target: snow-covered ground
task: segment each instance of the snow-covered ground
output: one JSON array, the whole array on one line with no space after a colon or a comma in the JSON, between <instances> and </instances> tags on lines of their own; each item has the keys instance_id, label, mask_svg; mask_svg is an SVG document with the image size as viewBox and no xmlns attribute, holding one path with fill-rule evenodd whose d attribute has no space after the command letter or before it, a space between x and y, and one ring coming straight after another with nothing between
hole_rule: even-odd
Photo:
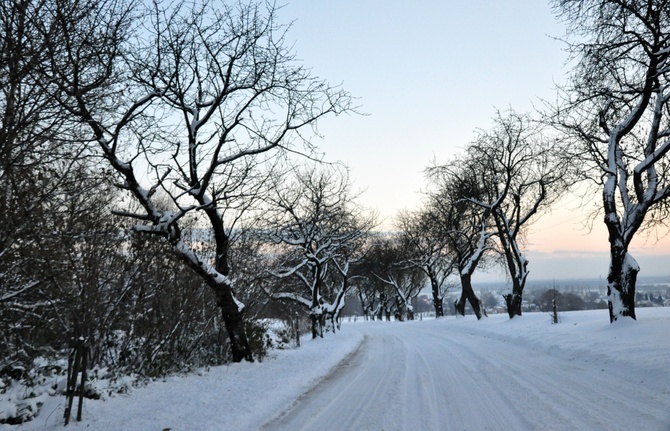
<instances>
[{"instance_id":1,"label":"snow-covered ground","mask_svg":"<svg viewBox=\"0 0 670 431\"><path fill-rule=\"evenodd\" d=\"M276 352L262 363L223 366L186 377L173 377L100 401L85 401L83 423L71 422L69 429L104 430L291 430L300 429L339 430L343 429L390 430L422 429L557 430L580 429L601 430L670 430L670 308L638 309L638 321L626 320L610 326L606 310L561 313L561 323L552 325L548 314L532 313L510 320L504 315L495 315L477 322L474 316L410 322L345 322L341 332L316 341L305 340L301 349ZM49 399L35 420L20 426L0 425L0 431L62 429L63 397Z\"/></svg>"}]
</instances>

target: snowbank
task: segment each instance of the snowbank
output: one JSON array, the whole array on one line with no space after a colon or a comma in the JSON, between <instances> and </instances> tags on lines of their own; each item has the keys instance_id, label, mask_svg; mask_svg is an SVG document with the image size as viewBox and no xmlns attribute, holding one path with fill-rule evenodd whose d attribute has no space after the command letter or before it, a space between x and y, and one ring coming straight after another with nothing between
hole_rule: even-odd
<instances>
[{"instance_id":1,"label":"snowbank","mask_svg":"<svg viewBox=\"0 0 670 431\"><path fill-rule=\"evenodd\" d=\"M480 374L482 379L493 379L507 368L520 371L518 378L493 385L496 389L484 394L473 385L449 385L449 398L472 400L492 399L512 383L524 391L511 393L513 399L527 399L526 391L534 391L536 397L550 397L547 387L534 387L541 384L558 385L578 379L591 389L586 400L566 389L572 402L558 407L552 397L540 403L552 408L539 417L540 408L534 412L534 424L556 429L561 424L551 422L556 412L572 418L585 403L595 414L586 424L601 423L600 411L612 412L606 404L626 397L630 387L640 399L638 404L650 403L649 412L656 418L645 423L670 423L670 410L666 418L653 406L670 400L670 372L667 361L670 356L670 308L638 308L638 322L627 318L610 325L606 310L560 312L560 324L552 324L550 314L529 313L511 320L505 315L495 315L478 321L472 316L408 322L343 322L342 331L317 340L305 340L300 349L276 351L261 363L244 363L218 367L185 377L172 377L99 401L87 400L84 405L84 421L71 423L67 429L100 431L115 430L255 430L298 403L301 395L323 382L323 389L333 382L322 380L340 364L347 361L363 342L364 337L370 337L366 346L372 346L374 339L393 340L402 349L400 357L412 358L418 344L412 340L403 343L394 334L404 328L412 328L417 337L430 337L430 349L417 353L429 359L430 350L446 350L452 362L442 361L435 366L451 368L443 373L449 379L468 374L467 367ZM64 397L48 397L37 418L20 426L0 425L0 431L63 429L62 420ZM615 396L602 393L602 384L608 382L607 374L623 381L614 385L623 392ZM478 409L505 412L491 400L487 406L473 405ZM393 411L406 403L396 389ZM366 347L355 361L362 362L375 349ZM384 374L382 360L365 365ZM391 355L391 343L384 341L379 350ZM437 372L431 384L445 386ZM644 428L645 418L629 419ZM436 405L436 411L444 410L446 405ZM520 359L517 352L527 352ZM368 385L357 385L359 391ZM443 429L441 423L432 429Z\"/></svg>"},{"instance_id":2,"label":"snowbank","mask_svg":"<svg viewBox=\"0 0 670 431\"><path fill-rule=\"evenodd\" d=\"M78 423L73 420L66 429L96 431L141 430L162 430L167 428L173 430L254 430L289 407L305 392L313 387L358 348L364 338L360 332L345 326L339 333L326 335L324 339L310 340L303 336L303 346L299 349L275 351L261 363L243 363L217 367L184 377L175 376L151 383L145 387L133 388L128 395L118 395L99 401L85 400L83 421ZM63 430L63 419L64 397L52 397L46 400L37 418L20 426L0 425L0 431Z\"/></svg>"}]
</instances>

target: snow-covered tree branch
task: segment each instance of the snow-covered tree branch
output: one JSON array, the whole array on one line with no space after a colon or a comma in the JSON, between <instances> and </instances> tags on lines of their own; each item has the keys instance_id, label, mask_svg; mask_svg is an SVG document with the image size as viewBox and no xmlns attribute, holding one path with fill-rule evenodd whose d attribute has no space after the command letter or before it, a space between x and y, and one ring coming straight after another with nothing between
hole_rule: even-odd
<instances>
[{"instance_id":1,"label":"snow-covered tree branch","mask_svg":"<svg viewBox=\"0 0 670 431\"><path fill-rule=\"evenodd\" d=\"M396 223L401 233L402 241L407 252L406 262L424 272L430 283L436 317L444 316L444 297L451 285L447 281L456 269L456 260L451 252L447 241L439 235L440 229L434 225L435 220L427 210L423 209L414 213L404 212L397 217Z\"/></svg>"},{"instance_id":2,"label":"snow-covered tree branch","mask_svg":"<svg viewBox=\"0 0 670 431\"><path fill-rule=\"evenodd\" d=\"M317 165L305 169L295 168L290 176L282 176L276 179L273 193L268 198L268 206L261 218L268 235L268 240L275 244L275 267L269 270L270 274L279 279L293 280L295 283L279 283L275 290L267 293L274 299L289 299L307 307L312 321L312 337L322 336L327 318L333 325L344 305L345 294L350 286L350 266L358 260L363 250L363 244L375 220L357 207L346 170L328 164L321 167ZM280 286L290 286L296 291L283 291Z\"/></svg>"},{"instance_id":3,"label":"snow-covered tree branch","mask_svg":"<svg viewBox=\"0 0 670 431\"><path fill-rule=\"evenodd\" d=\"M528 116L511 111L505 115L499 112L495 118L493 127L488 131L481 131L468 148L467 152L473 168L478 171L482 179L483 193L469 200L487 211L494 223L499 250L503 257L507 271L512 283L512 291L504 294L510 318L521 314L522 296L528 274L528 261L521 248L524 229L543 210L556 200L566 188L566 166L559 158L551 142L544 137L541 128Z\"/></svg>"},{"instance_id":4,"label":"snow-covered tree branch","mask_svg":"<svg viewBox=\"0 0 670 431\"><path fill-rule=\"evenodd\" d=\"M448 246L456 263L462 287L462 294L456 305L457 312L464 316L466 300L470 303L478 319L482 316L480 302L472 287L471 277L478 266L492 250L491 241L496 232L490 218L490 209L479 204L485 200L486 186L483 177L466 155L446 165L434 166L427 171L434 188L428 194L427 213L432 220L431 224L437 233Z\"/></svg>"},{"instance_id":5,"label":"snow-covered tree branch","mask_svg":"<svg viewBox=\"0 0 670 431\"><path fill-rule=\"evenodd\" d=\"M243 305L235 297L229 265L230 233L235 221L258 200L276 158L293 145L312 146L296 131L311 128L320 117L349 109L349 95L312 76L309 71L299 64L285 42L285 27L276 22L276 9L272 4L239 2L232 4L209 1L141 4L122 0L101 0L83 9L79 2L49 4L44 10L52 24L42 30L51 37L44 74L57 88L53 95L70 114L72 122L86 132L121 180L120 187L139 204L141 211L118 211L140 222L134 230L152 234L170 243L175 254L210 286L220 307L232 347L234 361L252 360L243 325ZM214 246L213 261L193 247L182 236L181 222L187 215L210 228ZM169 197L169 207L160 206L155 199L158 190Z\"/></svg>"},{"instance_id":6,"label":"snow-covered tree branch","mask_svg":"<svg viewBox=\"0 0 670 431\"><path fill-rule=\"evenodd\" d=\"M641 231L658 228L665 229L664 220L667 215L670 192L669 149L668 143L670 95L670 2L663 0L632 2L613 0L557 0L553 2L558 13L569 25L568 47L576 60L569 85L564 88L562 101L555 107L549 120L564 134L567 151L572 155L576 172L600 187L602 207L610 248L610 266L608 276L609 309L611 323L625 316L635 318L635 288L639 265L629 253L630 242Z\"/></svg>"}]
</instances>

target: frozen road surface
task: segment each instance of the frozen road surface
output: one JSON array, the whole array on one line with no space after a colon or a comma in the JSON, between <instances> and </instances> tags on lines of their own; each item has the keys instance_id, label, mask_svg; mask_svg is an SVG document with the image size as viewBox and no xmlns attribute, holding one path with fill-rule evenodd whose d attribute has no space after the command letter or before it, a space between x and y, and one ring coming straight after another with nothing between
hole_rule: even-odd
<instances>
[{"instance_id":1,"label":"frozen road surface","mask_svg":"<svg viewBox=\"0 0 670 431\"><path fill-rule=\"evenodd\" d=\"M510 321L497 316L477 322L471 317L456 319L452 317L435 321L351 323L366 337L361 347L313 389L304 395L279 417L265 424L264 430L632 430L670 430L670 358L666 357L670 336L658 325L641 322L626 322L609 325L605 314L594 320L589 315L569 314L559 325L551 325L547 314L526 316Z\"/></svg>"},{"instance_id":2,"label":"frozen road surface","mask_svg":"<svg viewBox=\"0 0 670 431\"><path fill-rule=\"evenodd\" d=\"M316 431L471 430L547 430L670 431L670 307L638 309L638 321L627 320L610 326L606 310L561 313L561 323L552 325L546 313L530 313L512 320L500 314L477 321L473 316L409 322L344 322L342 331L316 340L304 340L300 349L276 350L267 360L214 367L184 376L171 376L132 388L127 394L107 394L102 400L84 402L84 421L69 423L67 430L103 431L138 430L205 431L312 430ZM0 431L63 431L64 396L42 396L44 403L37 418L22 425L0 424ZM10 392L0 393L0 413L3 400L15 396Z\"/></svg>"}]
</instances>

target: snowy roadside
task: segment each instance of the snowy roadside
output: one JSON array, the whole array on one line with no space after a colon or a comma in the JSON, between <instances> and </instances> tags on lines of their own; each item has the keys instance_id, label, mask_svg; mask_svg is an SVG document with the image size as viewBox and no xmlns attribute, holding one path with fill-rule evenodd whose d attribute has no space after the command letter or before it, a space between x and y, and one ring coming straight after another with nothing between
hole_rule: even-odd
<instances>
[{"instance_id":1,"label":"snowy roadside","mask_svg":"<svg viewBox=\"0 0 670 431\"><path fill-rule=\"evenodd\" d=\"M648 370L667 369L667 360L670 349L670 339L667 335L667 330L670 326L670 307L652 307L636 309L638 320L626 319L610 324L606 310L592 310L559 312L559 324L551 324L551 317L549 313L528 313L520 318L508 319L506 314L492 315L472 325L472 318L445 318L444 324L448 328L489 333L496 338L526 345L532 345L538 350L570 359L576 355L581 356L588 355L605 363L615 361L625 361Z\"/></svg>"},{"instance_id":2,"label":"snowy roadside","mask_svg":"<svg viewBox=\"0 0 670 431\"><path fill-rule=\"evenodd\" d=\"M134 388L129 395L118 395L99 401L85 400L83 422L71 422L66 429L95 431L140 430L253 430L291 406L301 395L316 385L359 347L363 340L363 335L352 325L344 325L341 331L335 334L327 334L324 339L309 340L304 336L302 348L291 350L276 350L261 363L243 363L226 366L214 367L207 371L183 377L175 376L151 383L145 387ZM64 397L49 397L34 420L20 425L0 425L0 431L20 431L63 429L63 416Z\"/></svg>"},{"instance_id":3,"label":"snowy roadside","mask_svg":"<svg viewBox=\"0 0 670 431\"><path fill-rule=\"evenodd\" d=\"M392 404L384 407L382 401L365 392L362 402L343 393L347 408L336 411L336 416L356 413L364 403L375 404L375 410L397 418L402 412L401 405L419 412L432 405L435 411L427 416L434 419L444 413L448 418L431 422L436 424L451 423L458 414L471 419L469 408L480 409L484 398L489 408L482 418L503 424L495 415L520 417L523 413L510 408L505 399L518 400L531 392L536 406L532 420L546 429L556 429L555 417L562 417L565 423L587 423L592 427L566 427L562 429L593 429L594 424L612 424L604 418L614 414L623 423L643 414L640 424L670 423L665 407L670 396L670 372L667 360L670 355L670 338L666 335L670 322L670 307L638 309L638 321L626 320L610 325L606 311L598 310L560 313L561 323L552 325L548 314L532 313L510 320L504 315L493 315L478 322L473 316L399 323L375 322L344 322L340 332L315 341L305 339L300 349L276 351L262 363L223 366L185 377L171 377L102 401L85 401L84 422L70 424L66 429L103 431L120 430L255 430L292 407L301 396L317 386L327 389L334 382L322 380L361 345L365 334L371 336L364 353L384 357L394 348L399 348L389 361L373 358L363 369L370 369L373 382L362 385ZM36 419L19 426L0 425L0 431L63 429L62 420L64 397L49 397ZM409 377L414 369L432 369L433 385L412 386L416 393L433 394L433 389L449 388L443 398L453 400L447 406L440 400L425 406L411 391L398 393L397 383L422 382L422 375ZM641 409L631 415L630 395ZM414 359L413 364L396 365L396 361ZM394 372L400 374L390 385L386 381ZM591 412L589 422L584 419L584 406ZM403 342L400 332L409 333L411 337ZM370 346L375 339L381 340L376 350ZM480 379L479 386L470 384L473 378ZM391 395L379 389L388 386ZM431 429L444 429L441 424ZM617 412L609 412L617 404Z\"/></svg>"},{"instance_id":4,"label":"snowy roadside","mask_svg":"<svg viewBox=\"0 0 670 431\"><path fill-rule=\"evenodd\" d=\"M444 318L401 323L365 322L348 324L360 327L366 338L365 347L352 360L352 367L348 367L305 397L295 409L265 428L274 431L315 430L509 430L670 430L670 369L668 365L670 346L667 330L670 324L670 307L638 310L639 321L626 320L609 325L607 310L580 311L560 313L561 323L552 325L549 314L532 313L510 320L506 314L493 315L478 322L474 316Z\"/></svg>"}]
</instances>

